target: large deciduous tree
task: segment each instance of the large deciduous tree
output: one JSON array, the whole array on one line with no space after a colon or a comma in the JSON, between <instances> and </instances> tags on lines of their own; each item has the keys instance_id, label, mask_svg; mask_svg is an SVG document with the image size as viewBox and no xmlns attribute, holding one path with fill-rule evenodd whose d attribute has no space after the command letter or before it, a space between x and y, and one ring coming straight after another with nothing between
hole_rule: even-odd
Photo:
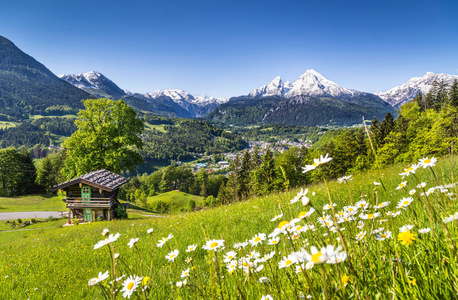
<instances>
[{"instance_id":1,"label":"large deciduous tree","mask_svg":"<svg viewBox=\"0 0 458 300\"><path fill-rule=\"evenodd\" d=\"M122 100L115 101L108 99L89 99L83 101L85 108L78 113L78 119L74 122L78 128L64 144L67 151L67 156L63 173L68 179L102 168L117 173L127 170L134 170L137 165L143 161L137 150L142 148L142 140L139 135L143 132L144 126L143 121L137 117L136 112L131 108Z\"/></svg>"}]
</instances>

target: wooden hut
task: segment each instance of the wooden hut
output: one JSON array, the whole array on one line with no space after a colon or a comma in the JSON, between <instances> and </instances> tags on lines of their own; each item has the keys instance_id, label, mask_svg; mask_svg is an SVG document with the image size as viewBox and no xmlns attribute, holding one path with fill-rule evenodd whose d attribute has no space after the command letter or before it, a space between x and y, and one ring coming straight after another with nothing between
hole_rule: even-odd
<instances>
[{"instance_id":1,"label":"wooden hut","mask_svg":"<svg viewBox=\"0 0 458 300\"><path fill-rule=\"evenodd\" d=\"M50 190L54 191L61 190L66 192L66 196L63 200L66 204L68 211L68 221L74 218L87 222L95 221L99 219L108 220L115 218L114 211L118 206L122 207L117 198L119 187L126 183L128 179L106 170L103 169L94 171L70 180L55 186Z\"/></svg>"}]
</instances>

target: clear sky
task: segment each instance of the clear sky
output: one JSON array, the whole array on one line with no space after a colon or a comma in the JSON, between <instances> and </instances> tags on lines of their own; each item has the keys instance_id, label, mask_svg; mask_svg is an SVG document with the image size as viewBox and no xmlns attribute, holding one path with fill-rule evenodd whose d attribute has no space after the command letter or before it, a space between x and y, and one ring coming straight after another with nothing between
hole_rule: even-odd
<instances>
[{"instance_id":1,"label":"clear sky","mask_svg":"<svg viewBox=\"0 0 458 300\"><path fill-rule=\"evenodd\" d=\"M72 74L95 70L102 73L124 89L140 93L169 88L183 89L195 95L203 93L217 98L245 94L279 76L284 80L294 81L308 69L312 68L341 86L369 92L386 90L402 83L414 76L421 76L428 71L458 75L458 1L384 0L347 1L339 0L286 1L186 0L115 1L83 0L74 1L60 0L0 0L0 33L57 74Z\"/></svg>"}]
</instances>

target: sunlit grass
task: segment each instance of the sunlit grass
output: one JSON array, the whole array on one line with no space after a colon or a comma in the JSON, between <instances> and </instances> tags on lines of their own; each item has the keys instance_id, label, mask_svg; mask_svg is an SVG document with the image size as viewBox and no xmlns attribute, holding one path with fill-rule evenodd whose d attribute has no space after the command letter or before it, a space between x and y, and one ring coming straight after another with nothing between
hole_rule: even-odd
<instances>
[{"instance_id":1,"label":"sunlit grass","mask_svg":"<svg viewBox=\"0 0 458 300\"><path fill-rule=\"evenodd\" d=\"M62 200L62 196L48 195L23 195L25 196L9 197L0 197L0 213L5 212L37 211L61 211L66 210L65 204Z\"/></svg>"},{"instance_id":2,"label":"sunlit grass","mask_svg":"<svg viewBox=\"0 0 458 300\"><path fill-rule=\"evenodd\" d=\"M108 288L113 276L134 275L150 277L145 293L137 293L143 287L142 283L133 297L147 295L152 299L215 299L219 298L244 299L259 299L268 293L275 299L296 299L302 295L309 295L316 299L377 299L453 299L457 292L456 221L444 224L443 219L457 212L456 202L437 190L426 197L418 195L423 191L415 186L421 182L427 182L426 188L454 182L454 169L450 168L450 159L440 160L433 170L420 168L415 174L402 179L399 175L407 166L403 165L357 175L346 184L334 181L309 187L310 204L305 208L300 201L290 204L298 190L251 199L247 201L204 211L160 218L104 222L38 231L8 233L8 241L0 245L0 299L78 298L103 299L102 289L88 286L88 280L112 268L108 245L94 251L93 246L105 237L100 234L104 228L121 235L118 240L110 244L120 256L116 263L116 273L100 283ZM389 205L379 210L369 209L364 214L381 212L375 219L364 220L356 215L356 221L338 224L346 245L338 242L339 234L320 226L317 219L331 199L336 213L352 203L358 202L362 198L372 205L390 201ZM326 245L343 246L348 258L338 264L315 264L310 270L295 272L297 263L279 270L278 266L283 257L303 248L309 252L312 246L321 247ZM235 249L233 244L251 239L260 233L270 234L282 221L290 221L298 216L300 212L309 210L312 205L319 211L297 224L316 226L317 230L301 232L296 240L292 237L294 232L279 235L281 241L275 246L267 245L267 239L254 246L249 245L242 249ZM272 251L277 253L266 263L259 263L247 273L238 268L230 275L222 256L232 250L236 251L237 259L245 257L254 250L263 255ZM225 249L215 252L201 249L208 240L225 240ZM416 189L412 202L405 210L396 208L400 200L408 196L411 189ZM390 230L393 237L380 241L376 240L377 234L371 234L380 228L383 232ZM414 238L399 235L401 226L414 225L410 232ZM178 257L171 263L164 257L174 249L179 250ZM156 245L159 239L173 235L160 249ZM386 216L388 211L402 211L396 218ZM127 245L131 238L140 238L132 249ZM197 244L196 252L185 252L188 245ZM407 181L406 188L395 190L401 181ZM182 272L189 268L190 277L181 278ZM273 222L269 220L282 212L284 216ZM356 235L365 231L362 241L357 242ZM423 234L418 231L422 228L430 228L431 232ZM456 188L448 188L447 193L456 193ZM365 222L361 228L355 227L359 221ZM126 277L116 285L121 288ZM266 283L259 282L264 277L269 278ZM185 262L187 257L192 257L192 263ZM264 265L263 270L255 271L260 265ZM147 234L149 228L154 229L151 235ZM187 279L187 285L183 285L183 279ZM382 184L374 186L374 181Z\"/></svg>"}]
</instances>

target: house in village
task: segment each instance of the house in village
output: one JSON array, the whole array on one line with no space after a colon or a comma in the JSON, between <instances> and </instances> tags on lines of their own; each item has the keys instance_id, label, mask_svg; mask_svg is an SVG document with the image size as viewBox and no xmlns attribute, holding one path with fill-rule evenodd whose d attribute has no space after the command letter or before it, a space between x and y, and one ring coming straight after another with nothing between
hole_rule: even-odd
<instances>
[{"instance_id":1,"label":"house in village","mask_svg":"<svg viewBox=\"0 0 458 300\"><path fill-rule=\"evenodd\" d=\"M118 191L119 187L126 183L128 179L106 170L103 169L94 171L70 180L55 186L50 190L55 191L60 190L66 192L66 196L63 200L66 204L68 211L68 220L75 218L87 222L99 220L110 220L116 217L114 213L118 206L124 209L117 199Z\"/></svg>"},{"instance_id":2,"label":"house in village","mask_svg":"<svg viewBox=\"0 0 458 300\"><path fill-rule=\"evenodd\" d=\"M229 167L229 162L225 161L221 161L219 162L218 163L219 167L225 169Z\"/></svg>"}]
</instances>

